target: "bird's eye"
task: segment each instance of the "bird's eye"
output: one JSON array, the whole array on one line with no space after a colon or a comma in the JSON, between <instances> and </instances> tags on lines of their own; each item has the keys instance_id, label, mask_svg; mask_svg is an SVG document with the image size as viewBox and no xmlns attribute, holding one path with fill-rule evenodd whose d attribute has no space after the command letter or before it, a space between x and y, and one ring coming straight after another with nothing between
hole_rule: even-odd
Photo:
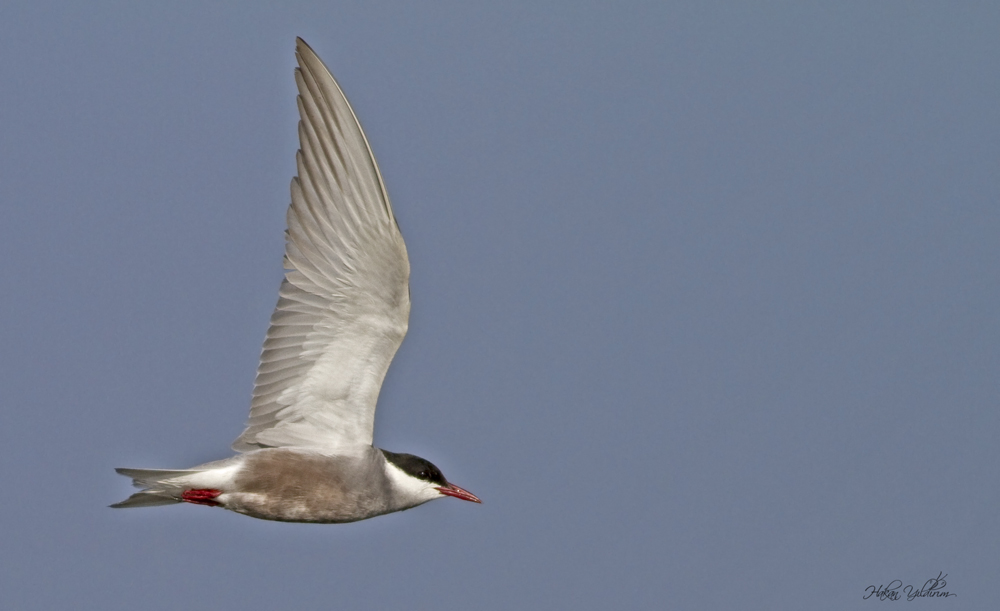
<instances>
[{"instance_id":1,"label":"bird's eye","mask_svg":"<svg viewBox=\"0 0 1000 611\"><path fill-rule=\"evenodd\" d=\"M425 469L418 474L420 478L427 478L429 474L428 473Z\"/></svg>"}]
</instances>

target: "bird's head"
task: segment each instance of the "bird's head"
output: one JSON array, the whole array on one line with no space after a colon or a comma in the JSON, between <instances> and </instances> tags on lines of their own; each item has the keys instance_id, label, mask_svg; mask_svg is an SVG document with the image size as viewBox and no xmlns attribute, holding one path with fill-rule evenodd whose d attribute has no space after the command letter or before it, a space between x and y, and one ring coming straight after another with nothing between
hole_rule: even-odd
<instances>
[{"instance_id":1,"label":"bird's head","mask_svg":"<svg viewBox=\"0 0 1000 611\"><path fill-rule=\"evenodd\" d=\"M435 465L424 459L410 454L400 453L394 453L382 450L387 463L389 476L397 490L418 504L446 496L450 496L463 500L480 503L480 499L471 493L447 481L440 470Z\"/></svg>"}]
</instances>

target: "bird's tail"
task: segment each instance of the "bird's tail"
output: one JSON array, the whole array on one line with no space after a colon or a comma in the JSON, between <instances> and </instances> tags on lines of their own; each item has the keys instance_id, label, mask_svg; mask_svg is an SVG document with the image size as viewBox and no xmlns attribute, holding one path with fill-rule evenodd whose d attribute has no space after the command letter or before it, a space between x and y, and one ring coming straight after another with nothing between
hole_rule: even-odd
<instances>
[{"instance_id":1,"label":"bird's tail","mask_svg":"<svg viewBox=\"0 0 1000 611\"><path fill-rule=\"evenodd\" d=\"M181 495L184 488L183 482L187 477L201 472L201 469L177 470L116 468L116 472L124 476L132 478L134 487L143 489L124 500L109 507L116 508L148 507L178 503L182 502Z\"/></svg>"}]
</instances>

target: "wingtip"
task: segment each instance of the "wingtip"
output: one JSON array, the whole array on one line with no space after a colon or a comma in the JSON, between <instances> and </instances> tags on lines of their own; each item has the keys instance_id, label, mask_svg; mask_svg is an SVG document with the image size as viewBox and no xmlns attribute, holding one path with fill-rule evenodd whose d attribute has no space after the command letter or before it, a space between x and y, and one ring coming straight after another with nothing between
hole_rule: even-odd
<instances>
[{"instance_id":1,"label":"wingtip","mask_svg":"<svg viewBox=\"0 0 1000 611\"><path fill-rule=\"evenodd\" d=\"M310 46L303 38L296 36L296 52L299 53L303 51L308 51L315 56L315 53Z\"/></svg>"}]
</instances>

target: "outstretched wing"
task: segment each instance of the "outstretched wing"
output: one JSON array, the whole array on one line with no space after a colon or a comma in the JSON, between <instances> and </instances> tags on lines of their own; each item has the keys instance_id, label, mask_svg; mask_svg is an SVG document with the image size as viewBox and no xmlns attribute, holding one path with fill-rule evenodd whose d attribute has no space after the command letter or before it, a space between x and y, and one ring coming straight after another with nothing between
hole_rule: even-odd
<instances>
[{"instance_id":1,"label":"outstretched wing","mask_svg":"<svg viewBox=\"0 0 1000 611\"><path fill-rule=\"evenodd\" d=\"M300 149L296 155L298 176L292 179L285 258L286 273L261 354L247 428L232 446L239 452L266 447L296 446L343 454L371 445L376 402L386 371L406 332L410 307L408 257L375 158L352 108L328 69L305 42L298 38L296 48Z\"/></svg>"}]
</instances>

